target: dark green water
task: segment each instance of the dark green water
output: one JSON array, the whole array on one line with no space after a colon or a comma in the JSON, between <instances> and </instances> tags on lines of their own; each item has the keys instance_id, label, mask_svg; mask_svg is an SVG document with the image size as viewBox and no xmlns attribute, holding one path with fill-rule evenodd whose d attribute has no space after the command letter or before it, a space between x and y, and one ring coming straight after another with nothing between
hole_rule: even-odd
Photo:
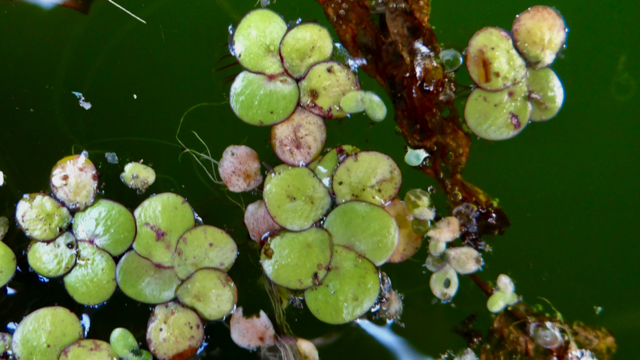
<instances>
[{"instance_id":1,"label":"dark green water","mask_svg":"<svg viewBox=\"0 0 640 360\"><path fill-rule=\"evenodd\" d=\"M199 150L198 140L188 132L195 129L217 158L227 145L243 143L255 148L263 161L273 165L279 163L268 143L269 129L252 127L237 120L226 103L230 83L227 78L241 71L237 66L219 72L214 69L232 62L227 55L227 28L255 5L252 1L128 1L121 4L148 22L144 25L106 1L96 0L88 17L65 7L46 11L18 2L0 1L0 169L8 177L0 192L0 214L12 218L15 204L23 193L48 190L48 178L52 165L63 156L86 149L99 168L102 195L133 208L145 198L124 187L117 177L125 161L142 159L154 167L159 177L151 192L174 191L186 197L206 223L226 229L238 243L241 255L229 274L239 286L239 303L247 312L270 311L269 299L258 283L260 272L256 252L247 238L240 209L186 156L179 160L180 148L174 138L180 116L191 106L204 102L221 104L196 109L187 116L182 140ZM561 0L549 4L561 10L571 30L565 57L553 65L566 86L567 100L559 116L548 123L530 125L519 137L503 142L474 141L465 177L498 199L513 223L504 236L487 239L494 251L486 256L482 278L494 280L500 272L509 274L526 301L536 304L538 295L549 299L568 321L578 320L611 329L619 344L617 359L636 359L636 336L640 331L640 283L637 259L640 248L635 227L639 223L640 119L632 106L639 101L640 62L638 17L640 6L634 2ZM449 330L471 313L480 312L479 328L486 329L490 321L484 297L469 277L463 277L453 306L435 305L422 264L427 253L424 249L409 262L383 267L405 298L404 328L393 328L425 354L434 355L466 345ZM142 338L150 307L128 300L120 293L99 309L86 309L74 303L56 280L40 284L25 262L26 237L14 227L5 240L19 256L21 273L9 286L17 290L17 295L0 295L0 328L34 310L56 303L92 316L91 337L106 340L113 327L126 326ZM535 3L522 1L448 2L435 0L433 4L433 21L441 43L462 50L475 31L487 25L509 28L515 15ZM360 116L343 121L329 121L327 147L347 143L393 155L402 168L405 182L401 194L414 187L426 188L434 182L402 164L403 140L394 134L393 120L374 125ZM356 326L342 326L337 340L319 348L323 359L391 358L383 347ZM234 346L224 325L209 324L207 352L214 358L250 358L254 356ZM311 0L280 0L273 8L288 19L315 19L328 26L320 7ZM330 334L336 328L323 325L304 310L290 310L287 317L295 333L308 339ZM82 92L93 107L86 111L70 91ZM104 152L117 152L121 165L107 164ZM374 81L361 77L363 87L383 93ZM443 195L436 194L440 210L446 210ZM245 204L254 201L258 196L242 195ZM461 71L460 82L471 83ZM594 305L604 309L596 316Z\"/></svg>"}]
</instances>

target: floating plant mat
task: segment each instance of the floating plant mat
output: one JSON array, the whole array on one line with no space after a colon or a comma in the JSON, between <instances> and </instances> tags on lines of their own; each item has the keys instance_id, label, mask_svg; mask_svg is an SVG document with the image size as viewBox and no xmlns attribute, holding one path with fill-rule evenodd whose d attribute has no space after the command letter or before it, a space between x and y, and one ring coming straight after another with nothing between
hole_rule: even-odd
<instances>
[{"instance_id":1,"label":"floating plant mat","mask_svg":"<svg viewBox=\"0 0 640 360\"><path fill-rule=\"evenodd\" d=\"M180 280L173 269L169 268L162 268L157 266L150 261L137 254L134 250L130 250L121 258L117 266L116 275L118 286L127 296L133 299L144 303L155 304L166 302L174 298L176 288L180 284Z\"/></svg>"},{"instance_id":2,"label":"floating plant mat","mask_svg":"<svg viewBox=\"0 0 640 360\"><path fill-rule=\"evenodd\" d=\"M76 258L77 248L75 236L70 232L66 232L53 241L47 242L33 242L30 246L27 255L29 266L37 273L42 276L49 278L55 278L66 274L72 269L76 262Z\"/></svg>"},{"instance_id":3,"label":"floating plant mat","mask_svg":"<svg viewBox=\"0 0 640 360\"><path fill-rule=\"evenodd\" d=\"M40 308L27 316L21 321L13 335L12 346L12 350L16 359L56 360L64 348L82 337L83 333L83 329L79 320L75 314L66 308L56 306Z\"/></svg>"},{"instance_id":4,"label":"floating plant mat","mask_svg":"<svg viewBox=\"0 0 640 360\"><path fill-rule=\"evenodd\" d=\"M202 318L209 320L217 320L222 319L234 310L237 300L237 289L231 278L225 273L217 269L204 268L199 270L194 273L183 283L179 287L176 293L179 300L184 304L195 309Z\"/></svg>"},{"instance_id":5,"label":"floating plant mat","mask_svg":"<svg viewBox=\"0 0 640 360\"><path fill-rule=\"evenodd\" d=\"M342 324L354 320L368 311L374 304L378 297L380 285L377 268L368 260L360 256L355 252L343 246L335 245L333 251L333 255L329 271L321 285L307 289L305 293L305 301L311 313L321 321L331 324Z\"/></svg>"},{"instance_id":6,"label":"floating plant mat","mask_svg":"<svg viewBox=\"0 0 640 360\"><path fill-rule=\"evenodd\" d=\"M316 227L313 227L304 231L298 232L281 231L275 236L270 238L266 244L262 247L260 261L266 275L275 283L286 288L300 290L319 284L325 276L331 259L332 251L332 242L331 237L327 231Z\"/></svg>"},{"instance_id":7,"label":"floating plant mat","mask_svg":"<svg viewBox=\"0 0 640 360\"><path fill-rule=\"evenodd\" d=\"M174 270L179 278L184 279L188 277L198 269L207 267L216 268L227 271L231 268L237 256L238 249L234 240L224 231L213 226L206 225L198 226L186 231L179 239L175 252L173 260Z\"/></svg>"},{"instance_id":8,"label":"floating plant mat","mask_svg":"<svg viewBox=\"0 0 640 360\"><path fill-rule=\"evenodd\" d=\"M267 208L274 221L286 229L297 231L306 229L321 218L329 208L331 201L331 196L323 184L310 169L302 167L293 167L286 165L278 165L266 176L264 187L264 200Z\"/></svg>"},{"instance_id":9,"label":"floating plant mat","mask_svg":"<svg viewBox=\"0 0 640 360\"><path fill-rule=\"evenodd\" d=\"M126 208L122 205L113 201L105 199L100 199L91 206L83 211L79 212L74 216L73 231L77 239L82 240L91 240L99 247L107 251L113 256L118 256L125 252L131 245L136 235L136 224L133 214Z\"/></svg>"},{"instance_id":10,"label":"floating plant mat","mask_svg":"<svg viewBox=\"0 0 640 360\"><path fill-rule=\"evenodd\" d=\"M173 265L173 256L179 237L187 230L195 226L195 217L190 205L183 197L172 193L162 193L149 198L141 203L134 212L138 232L132 246L140 255L161 266L169 267Z\"/></svg>"},{"instance_id":11,"label":"floating plant mat","mask_svg":"<svg viewBox=\"0 0 640 360\"><path fill-rule=\"evenodd\" d=\"M70 296L78 303L91 306L100 304L108 300L116 289L116 264L110 254L91 243L84 241L78 241L78 255L77 262L69 274L64 277L64 284Z\"/></svg>"},{"instance_id":12,"label":"floating plant mat","mask_svg":"<svg viewBox=\"0 0 640 360\"><path fill-rule=\"evenodd\" d=\"M336 148L332 149L314 164L309 166L328 188L332 189L332 177L339 163L339 158L344 159L346 155L350 155L361 150L356 147L351 145L343 145Z\"/></svg>"}]
</instances>

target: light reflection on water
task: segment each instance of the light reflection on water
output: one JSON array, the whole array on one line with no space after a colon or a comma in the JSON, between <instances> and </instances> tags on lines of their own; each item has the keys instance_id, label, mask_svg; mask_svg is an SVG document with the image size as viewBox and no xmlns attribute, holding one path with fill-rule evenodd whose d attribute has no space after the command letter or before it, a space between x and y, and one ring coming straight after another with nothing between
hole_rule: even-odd
<instances>
[{"instance_id":1,"label":"light reflection on water","mask_svg":"<svg viewBox=\"0 0 640 360\"><path fill-rule=\"evenodd\" d=\"M407 340L393 332L391 328L392 322L382 326L377 325L367 320L360 319L355 321L359 326L382 345L393 355L395 359L406 360L433 360L433 358L425 355L416 350Z\"/></svg>"}]
</instances>

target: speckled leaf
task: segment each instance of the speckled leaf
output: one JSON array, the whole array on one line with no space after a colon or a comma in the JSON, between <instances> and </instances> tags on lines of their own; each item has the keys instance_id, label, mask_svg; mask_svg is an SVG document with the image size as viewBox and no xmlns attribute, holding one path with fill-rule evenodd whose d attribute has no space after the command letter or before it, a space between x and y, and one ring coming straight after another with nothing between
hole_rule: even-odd
<instances>
[{"instance_id":1,"label":"speckled leaf","mask_svg":"<svg viewBox=\"0 0 640 360\"><path fill-rule=\"evenodd\" d=\"M100 199L91 206L83 211L79 212L74 216L73 231L78 240L91 240L99 247L108 252L113 256L118 256L125 252L131 245L136 235L136 226L134 216L129 210L119 203L105 199Z\"/></svg>"},{"instance_id":2,"label":"speckled leaf","mask_svg":"<svg viewBox=\"0 0 640 360\"><path fill-rule=\"evenodd\" d=\"M54 239L66 230L71 221L71 216L67 208L48 195L40 193L33 193L31 194L25 194L22 199L18 202L16 209L16 221L25 234L32 239L38 241L49 241Z\"/></svg>"},{"instance_id":3,"label":"speckled leaf","mask_svg":"<svg viewBox=\"0 0 640 360\"><path fill-rule=\"evenodd\" d=\"M108 300L116 289L116 264L110 254L91 243L79 240L78 245L77 262L71 272L64 277L64 284L66 289L72 298L77 302L81 304L91 306L100 304Z\"/></svg>"},{"instance_id":4,"label":"speckled leaf","mask_svg":"<svg viewBox=\"0 0 640 360\"><path fill-rule=\"evenodd\" d=\"M137 228L137 233L132 247L142 256L161 266L173 266L173 255L179 237L187 230L195 226L195 217L192 209L186 199L176 194L170 193L162 193L149 198L142 202L134 212Z\"/></svg>"},{"instance_id":5,"label":"speckled leaf","mask_svg":"<svg viewBox=\"0 0 640 360\"><path fill-rule=\"evenodd\" d=\"M400 170L396 163L387 155L374 151L362 151L354 154L342 162L337 168L333 177L333 188L336 198L336 203L342 203L352 200L357 200L364 201L383 206L389 203L392 199L396 197L401 186L402 178Z\"/></svg>"},{"instance_id":6,"label":"speckled leaf","mask_svg":"<svg viewBox=\"0 0 640 360\"><path fill-rule=\"evenodd\" d=\"M118 285L123 292L129 297L133 299L144 303L155 304L166 302L174 298L176 289L180 282L173 269L161 268L155 265L150 261L142 257L132 250L130 250L121 258L117 266L116 275Z\"/></svg>"},{"instance_id":7,"label":"speckled leaf","mask_svg":"<svg viewBox=\"0 0 640 360\"><path fill-rule=\"evenodd\" d=\"M72 211L82 210L90 205L94 202L98 183L98 176L96 168L88 158L86 152L81 153L83 154L69 156L59 160L53 168L51 173L50 182L52 193L68 207Z\"/></svg>"},{"instance_id":8,"label":"speckled leaf","mask_svg":"<svg viewBox=\"0 0 640 360\"><path fill-rule=\"evenodd\" d=\"M181 359L188 359L197 352L204 340L204 330L202 322L198 315L193 311L186 307L176 302L165 303L155 307L147 326L147 343L150 350L153 355L160 360Z\"/></svg>"},{"instance_id":9,"label":"speckled leaf","mask_svg":"<svg viewBox=\"0 0 640 360\"><path fill-rule=\"evenodd\" d=\"M202 318L209 320L217 320L222 319L234 310L237 300L237 289L232 279L225 273L217 269L205 268L197 271L186 280L178 289L176 293L179 300L184 304L195 309Z\"/></svg>"},{"instance_id":10,"label":"speckled leaf","mask_svg":"<svg viewBox=\"0 0 640 360\"><path fill-rule=\"evenodd\" d=\"M66 308L58 306L40 308L33 312L23 319L13 335L12 348L16 360L57 360L60 354L64 348L82 337L83 333L83 329L79 320L75 314Z\"/></svg>"},{"instance_id":11,"label":"speckled leaf","mask_svg":"<svg viewBox=\"0 0 640 360\"><path fill-rule=\"evenodd\" d=\"M332 244L331 237L328 232L319 228L314 227L300 232L281 231L277 236L273 237L262 247L260 261L265 274L275 283L286 288L300 290L319 284L325 276L331 259L332 251Z\"/></svg>"},{"instance_id":12,"label":"speckled leaf","mask_svg":"<svg viewBox=\"0 0 640 360\"><path fill-rule=\"evenodd\" d=\"M271 75L281 73L283 69L279 53L279 49L280 43L287 30L287 25L281 16L273 11L268 9L256 9L246 14L239 23L233 35L231 46L233 52L241 65L249 71Z\"/></svg>"},{"instance_id":13,"label":"speckled leaf","mask_svg":"<svg viewBox=\"0 0 640 360\"><path fill-rule=\"evenodd\" d=\"M15 273L16 269L16 257L14 253L9 246L2 242L0 242L0 287L4 286L11 281Z\"/></svg>"},{"instance_id":14,"label":"speckled leaf","mask_svg":"<svg viewBox=\"0 0 640 360\"><path fill-rule=\"evenodd\" d=\"M304 166L308 164L319 155L324 145L326 138L326 128L324 120L320 117L300 107L298 107L294 113L284 121L272 127L271 134L271 144L273 149L276 154L284 163L295 166Z\"/></svg>"},{"instance_id":15,"label":"speckled leaf","mask_svg":"<svg viewBox=\"0 0 640 360\"><path fill-rule=\"evenodd\" d=\"M382 208L366 202L352 201L336 207L327 217L323 226L331 233L334 244L345 246L366 257L378 266L384 264L394 252L398 244L399 238L399 229L393 217Z\"/></svg>"},{"instance_id":16,"label":"speckled leaf","mask_svg":"<svg viewBox=\"0 0 640 360\"><path fill-rule=\"evenodd\" d=\"M341 99L348 93L360 89L358 81L354 73L344 64L334 61L325 61L317 64L311 67L303 79L299 82L300 94L300 104L310 111L325 118L339 118L347 116L347 113L340 108Z\"/></svg>"},{"instance_id":17,"label":"speckled leaf","mask_svg":"<svg viewBox=\"0 0 640 360\"><path fill-rule=\"evenodd\" d=\"M112 348L109 343L101 340L89 339L83 339L75 342L66 347L60 355L59 360L112 360L117 359L118 356Z\"/></svg>"},{"instance_id":18,"label":"speckled leaf","mask_svg":"<svg viewBox=\"0 0 640 360\"><path fill-rule=\"evenodd\" d=\"M319 62L330 59L333 51L333 41L330 33L325 27L316 23L304 23L291 28L285 35L282 40L280 47L280 53L284 67L288 74L297 79L301 78L311 66Z\"/></svg>"},{"instance_id":19,"label":"speckled leaf","mask_svg":"<svg viewBox=\"0 0 640 360\"><path fill-rule=\"evenodd\" d=\"M321 285L305 290L305 297L306 304L313 315L323 322L331 324L342 324L352 321L366 313L374 304L378 297L380 285L378 271L370 261L345 247L336 245L333 251L333 256L329 272Z\"/></svg>"},{"instance_id":20,"label":"speckled leaf","mask_svg":"<svg viewBox=\"0 0 640 360\"><path fill-rule=\"evenodd\" d=\"M174 269L179 278L185 279L197 270L205 267L218 268L225 272L229 270L233 264L238 254L238 249L234 240L224 231L216 227L207 225L198 226L186 231L179 239L174 255L173 262Z\"/></svg>"},{"instance_id":21,"label":"speckled leaf","mask_svg":"<svg viewBox=\"0 0 640 360\"><path fill-rule=\"evenodd\" d=\"M33 242L30 246L27 254L27 258L30 266L35 272L42 276L49 278L55 278L66 274L72 269L76 262L76 255L77 249L76 240L74 236L71 232L67 232L50 242Z\"/></svg>"}]
</instances>

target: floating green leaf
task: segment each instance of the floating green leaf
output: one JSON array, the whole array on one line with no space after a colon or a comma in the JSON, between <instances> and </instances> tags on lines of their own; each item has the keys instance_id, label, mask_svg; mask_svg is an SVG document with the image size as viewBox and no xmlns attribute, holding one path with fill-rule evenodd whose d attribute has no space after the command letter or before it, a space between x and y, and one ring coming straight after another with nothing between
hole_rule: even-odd
<instances>
[{"instance_id":1,"label":"floating green leaf","mask_svg":"<svg viewBox=\"0 0 640 360\"><path fill-rule=\"evenodd\" d=\"M294 111L297 105L300 94L295 80L283 74L278 76L269 76L242 71L235 79L231 87L230 94L230 104L236 115L243 121L249 124L259 126L267 126L276 124L288 118Z\"/></svg>"},{"instance_id":2,"label":"floating green leaf","mask_svg":"<svg viewBox=\"0 0 640 360\"><path fill-rule=\"evenodd\" d=\"M0 333L0 355L2 355L7 352L11 350L12 335L8 333Z\"/></svg>"},{"instance_id":3,"label":"floating green leaf","mask_svg":"<svg viewBox=\"0 0 640 360\"><path fill-rule=\"evenodd\" d=\"M370 119L374 121L379 122L385 119L387 114L387 110L386 106L381 98L376 94L370 91L366 91L364 97L364 109L366 114Z\"/></svg>"},{"instance_id":4,"label":"floating green leaf","mask_svg":"<svg viewBox=\"0 0 640 360\"><path fill-rule=\"evenodd\" d=\"M336 203L342 203L352 200L357 200L366 201L378 205L386 205L396 196L400 188L402 181L401 173L396 163L388 155L373 151L365 151L353 154L344 160L338 167L335 172L333 179L333 188L336 198Z\"/></svg>"},{"instance_id":5,"label":"floating green leaf","mask_svg":"<svg viewBox=\"0 0 640 360\"><path fill-rule=\"evenodd\" d=\"M137 190L138 194L144 193L148 188L151 185L155 182L156 174L154 170L150 167L141 163L135 162L130 162L125 166L124 171L120 176L122 182L130 188Z\"/></svg>"},{"instance_id":6,"label":"floating green leaf","mask_svg":"<svg viewBox=\"0 0 640 360\"><path fill-rule=\"evenodd\" d=\"M16 257L14 253L9 246L4 243L0 241L0 287L4 286L11 281L15 273L17 264Z\"/></svg>"},{"instance_id":7,"label":"floating green leaf","mask_svg":"<svg viewBox=\"0 0 640 360\"><path fill-rule=\"evenodd\" d=\"M512 87L496 92L492 92L481 89L476 89L472 92L467 101L464 113L466 122L473 133L482 138L488 140L505 140L514 137L524 130L531 117L532 110L532 106L528 99L528 91L525 84L519 84Z\"/></svg>"},{"instance_id":8,"label":"floating green leaf","mask_svg":"<svg viewBox=\"0 0 640 360\"><path fill-rule=\"evenodd\" d=\"M331 205L331 198L326 188L310 169L302 167L293 167L286 165L278 165L267 176L264 187L264 200L268 210L274 221L286 229L297 231L307 229L324 215Z\"/></svg>"},{"instance_id":9,"label":"floating green leaf","mask_svg":"<svg viewBox=\"0 0 640 360\"><path fill-rule=\"evenodd\" d=\"M365 95L366 91L360 90L352 91L348 93L341 99L340 104L341 109L349 114L362 112L365 111Z\"/></svg>"},{"instance_id":10,"label":"floating green leaf","mask_svg":"<svg viewBox=\"0 0 640 360\"><path fill-rule=\"evenodd\" d=\"M370 261L360 256L355 252L345 247L336 244L333 250L333 255L329 271L321 285L307 289L305 293L305 301L312 314L321 321L331 324L340 324L347 323L365 314L374 304L378 297L380 285L378 271Z\"/></svg>"},{"instance_id":11,"label":"floating green leaf","mask_svg":"<svg viewBox=\"0 0 640 360\"><path fill-rule=\"evenodd\" d=\"M123 359L129 360L135 356L134 354L140 352L139 345L134 336L130 331L124 328L116 328L111 332L109 341L111 346L118 356Z\"/></svg>"},{"instance_id":12,"label":"floating green leaf","mask_svg":"<svg viewBox=\"0 0 640 360\"><path fill-rule=\"evenodd\" d=\"M256 9L246 14L239 23L234 33L231 46L234 54L242 66L251 72L262 73L269 75L281 73L283 69L279 53L279 49L281 41L287 30L287 25L280 15L268 9Z\"/></svg>"},{"instance_id":13,"label":"floating green leaf","mask_svg":"<svg viewBox=\"0 0 640 360\"><path fill-rule=\"evenodd\" d=\"M9 222L8 218L4 216L0 216L0 241L2 241L7 233L9 229Z\"/></svg>"},{"instance_id":14,"label":"floating green leaf","mask_svg":"<svg viewBox=\"0 0 640 360\"><path fill-rule=\"evenodd\" d=\"M54 239L66 230L71 221L71 216L68 210L57 201L48 195L40 193L34 193L30 194L25 194L22 199L18 202L16 209L16 221L25 234L32 239L38 241L49 241Z\"/></svg>"},{"instance_id":15,"label":"floating green leaf","mask_svg":"<svg viewBox=\"0 0 640 360\"><path fill-rule=\"evenodd\" d=\"M55 278L66 274L72 269L76 262L76 256L77 248L75 236L70 232L66 232L53 241L49 242L33 242L30 246L27 254L27 258L30 266L35 272L42 276L49 278Z\"/></svg>"},{"instance_id":16,"label":"floating green leaf","mask_svg":"<svg viewBox=\"0 0 640 360\"><path fill-rule=\"evenodd\" d=\"M186 199L176 194L170 193L162 193L149 198L142 202L134 212L138 232L132 246L140 255L159 265L168 267L173 265L173 255L179 237L187 230L195 226L195 217L192 209Z\"/></svg>"},{"instance_id":17,"label":"floating green leaf","mask_svg":"<svg viewBox=\"0 0 640 360\"><path fill-rule=\"evenodd\" d=\"M513 24L512 31L513 36L516 47L523 57L527 59L535 69L539 69L549 66L555 59L558 52L564 47L567 36L567 28L563 17L556 9L546 6L534 6L517 15Z\"/></svg>"},{"instance_id":18,"label":"floating green leaf","mask_svg":"<svg viewBox=\"0 0 640 360\"><path fill-rule=\"evenodd\" d=\"M186 231L179 239L174 255L173 262L174 269L179 278L184 280L197 270L203 268L208 267L220 269L225 272L229 270L233 264L238 254L238 249L234 240L225 232L217 227L206 225L198 226Z\"/></svg>"},{"instance_id":19,"label":"floating green leaf","mask_svg":"<svg viewBox=\"0 0 640 360\"><path fill-rule=\"evenodd\" d=\"M134 216L127 208L120 204L110 200L104 199L100 199L91 206L83 211L76 213L73 223L73 232L78 240L91 240L99 247L108 252L113 256L118 256L125 252L131 245L136 235L136 226Z\"/></svg>"},{"instance_id":20,"label":"floating green leaf","mask_svg":"<svg viewBox=\"0 0 640 360\"><path fill-rule=\"evenodd\" d=\"M531 69L528 71L527 82L532 108L531 121L544 121L555 117L562 107L564 100L564 88L562 83L556 73L550 68L544 68L539 70Z\"/></svg>"},{"instance_id":21,"label":"floating green leaf","mask_svg":"<svg viewBox=\"0 0 640 360\"><path fill-rule=\"evenodd\" d=\"M394 252L398 244L399 238L399 230L395 220L389 213L382 208L366 202L352 201L336 207L327 217L324 226L331 234L334 244L345 246L368 258L377 266L384 264Z\"/></svg>"},{"instance_id":22,"label":"floating green leaf","mask_svg":"<svg viewBox=\"0 0 640 360\"><path fill-rule=\"evenodd\" d=\"M243 192L253 190L262 183L263 179L259 157L256 151L249 147L244 145L231 145L226 148L218 165L220 176L224 184L233 192Z\"/></svg>"},{"instance_id":23,"label":"floating green leaf","mask_svg":"<svg viewBox=\"0 0 640 360\"><path fill-rule=\"evenodd\" d=\"M60 355L59 360L112 360L117 359L118 356L109 343L101 340L89 339L81 339L67 346Z\"/></svg>"},{"instance_id":24,"label":"floating green leaf","mask_svg":"<svg viewBox=\"0 0 640 360\"><path fill-rule=\"evenodd\" d=\"M169 302L171 303L162 304L155 307L147 326L147 343L150 350L153 355L160 360L168 360L172 359L179 354L181 359L187 359L194 355L203 343L204 337L204 328L201 320L195 312L176 302Z\"/></svg>"},{"instance_id":25,"label":"floating green leaf","mask_svg":"<svg viewBox=\"0 0 640 360\"><path fill-rule=\"evenodd\" d=\"M72 298L77 302L81 304L91 306L103 303L109 299L115 290L117 285L116 280L116 264L110 254L91 243L84 241L78 241L78 251L76 264L69 274L64 277L64 284L67 291Z\"/></svg>"},{"instance_id":26,"label":"floating green leaf","mask_svg":"<svg viewBox=\"0 0 640 360\"><path fill-rule=\"evenodd\" d=\"M343 145L332 149L326 154L322 158L318 163L313 170L323 183L327 187L332 190L332 177L341 159L344 160L347 156L359 151L360 149L351 145Z\"/></svg>"},{"instance_id":27,"label":"floating green leaf","mask_svg":"<svg viewBox=\"0 0 640 360\"><path fill-rule=\"evenodd\" d=\"M469 43L467 51L467 66L470 76L477 85L483 89L492 91L504 89L520 82L526 74L526 67L524 61L515 49L510 34L506 30L495 27L485 27L475 33Z\"/></svg>"},{"instance_id":28,"label":"floating green leaf","mask_svg":"<svg viewBox=\"0 0 640 360\"><path fill-rule=\"evenodd\" d=\"M27 316L21 321L13 335L12 346L12 350L16 359L57 360L64 348L82 337L83 333L83 329L79 320L75 314L66 308L58 306L40 308Z\"/></svg>"},{"instance_id":29,"label":"floating green leaf","mask_svg":"<svg viewBox=\"0 0 640 360\"><path fill-rule=\"evenodd\" d=\"M262 267L266 275L275 283L286 288L300 290L319 284L326 275L328 266L331 261L332 249L331 235L326 231L315 226L301 232L282 231L272 238L262 247L260 259Z\"/></svg>"},{"instance_id":30,"label":"floating green leaf","mask_svg":"<svg viewBox=\"0 0 640 360\"><path fill-rule=\"evenodd\" d=\"M350 92L360 89L359 84L355 75L346 65L335 61L325 61L317 64L311 67L303 79L299 82L300 94L300 104L312 112L325 118L339 118L344 117L348 114L339 107L343 97Z\"/></svg>"},{"instance_id":31,"label":"floating green leaf","mask_svg":"<svg viewBox=\"0 0 640 360\"><path fill-rule=\"evenodd\" d=\"M96 168L88 158L86 151L79 155L72 155L59 160L52 170L50 182L52 193L66 205L71 211L82 210L94 202L98 183L98 176Z\"/></svg>"},{"instance_id":32,"label":"floating green leaf","mask_svg":"<svg viewBox=\"0 0 640 360\"><path fill-rule=\"evenodd\" d=\"M302 77L312 65L330 59L333 51L333 41L330 33L325 27L315 23L304 23L291 28L284 36L280 48L280 53L284 67L288 74L297 79Z\"/></svg>"},{"instance_id":33,"label":"floating green leaf","mask_svg":"<svg viewBox=\"0 0 640 360\"><path fill-rule=\"evenodd\" d=\"M276 154L284 163L295 166L304 166L308 164L319 155L324 145L326 138L326 128L324 120L320 117L299 106L294 113L284 121L272 127L271 134L271 144L273 149Z\"/></svg>"},{"instance_id":34,"label":"floating green leaf","mask_svg":"<svg viewBox=\"0 0 640 360\"><path fill-rule=\"evenodd\" d=\"M195 309L202 318L209 320L217 320L222 319L234 310L237 300L237 289L232 279L225 273L218 269L205 268L199 270L194 273L182 284L178 288L176 295L181 302L186 305Z\"/></svg>"},{"instance_id":35,"label":"floating green leaf","mask_svg":"<svg viewBox=\"0 0 640 360\"><path fill-rule=\"evenodd\" d=\"M116 275L118 285L123 292L129 297L133 299L144 303L155 304L166 302L175 298L175 291L180 282L173 269L161 268L137 254L134 250L130 250L121 258L117 266Z\"/></svg>"}]
</instances>

